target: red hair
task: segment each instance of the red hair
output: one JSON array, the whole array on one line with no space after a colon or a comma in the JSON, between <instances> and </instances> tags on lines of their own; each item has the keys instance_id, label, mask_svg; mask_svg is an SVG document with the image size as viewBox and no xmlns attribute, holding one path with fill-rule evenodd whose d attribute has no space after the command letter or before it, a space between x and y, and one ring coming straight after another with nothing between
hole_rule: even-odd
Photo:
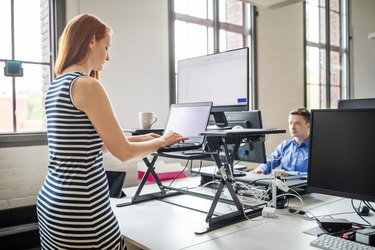
<instances>
[{"instance_id":1,"label":"red hair","mask_svg":"<svg viewBox=\"0 0 375 250\"><path fill-rule=\"evenodd\" d=\"M106 37L106 35L111 33L111 28L105 24L98 18L93 15L89 14L82 14L73 18L66 26L59 40L59 46L58 57L57 55L54 71L56 75L60 74L68 67L72 65L81 63L85 60L89 50L89 45L93 38L94 38L98 41ZM99 71L92 71L89 75L97 79L99 78Z\"/></svg>"}]
</instances>

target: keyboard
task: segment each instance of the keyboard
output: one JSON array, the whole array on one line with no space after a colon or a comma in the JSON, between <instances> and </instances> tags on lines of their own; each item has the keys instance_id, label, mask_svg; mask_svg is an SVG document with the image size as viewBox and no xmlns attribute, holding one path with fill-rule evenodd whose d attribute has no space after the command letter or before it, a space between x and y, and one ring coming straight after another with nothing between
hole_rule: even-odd
<instances>
[{"instance_id":1,"label":"keyboard","mask_svg":"<svg viewBox=\"0 0 375 250\"><path fill-rule=\"evenodd\" d=\"M337 249L343 250L347 249L364 250L375 250L375 247L367 245L353 241L345 239L339 237L326 234L323 234L311 242L310 241L310 245L321 249Z\"/></svg>"}]
</instances>

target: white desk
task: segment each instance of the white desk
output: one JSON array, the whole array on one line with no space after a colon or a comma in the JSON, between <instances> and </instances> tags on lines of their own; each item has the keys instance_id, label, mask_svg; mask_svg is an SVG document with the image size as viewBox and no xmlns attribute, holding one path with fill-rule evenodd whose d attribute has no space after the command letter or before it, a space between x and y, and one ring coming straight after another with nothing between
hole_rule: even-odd
<instances>
[{"instance_id":1,"label":"white desk","mask_svg":"<svg viewBox=\"0 0 375 250\"><path fill-rule=\"evenodd\" d=\"M193 233L200 227L205 226L206 214L201 212L189 209L157 200L148 201L119 208L114 205L130 198L110 199L120 225L121 232L126 236L129 250L138 248L145 249L158 249L162 250L175 249L205 249L278 249L282 250L305 249L318 249L308 246L315 237L302 232L317 226L316 222L306 220L297 215L285 215L279 214L277 218L264 218L260 217L235 224L200 235ZM345 212L353 212L352 214L338 215L337 218L346 218L352 221L363 223L359 217L354 214L348 199L316 194L309 194L302 197L305 203L304 210L312 212L315 216ZM174 196L167 199L180 204L186 204L201 209L209 208L211 201L187 195ZM173 186L185 186L187 182L190 187L198 186L200 177L175 180ZM129 198L135 191L137 187L124 189ZM155 190L155 185L145 185L145 192ZM375 218L373 214L365 219L375 222ZM218 207L218 212L229 208L229 206ZM278 210L279 213L288 213L284 210Z\"/></svg>"}]
</instances>

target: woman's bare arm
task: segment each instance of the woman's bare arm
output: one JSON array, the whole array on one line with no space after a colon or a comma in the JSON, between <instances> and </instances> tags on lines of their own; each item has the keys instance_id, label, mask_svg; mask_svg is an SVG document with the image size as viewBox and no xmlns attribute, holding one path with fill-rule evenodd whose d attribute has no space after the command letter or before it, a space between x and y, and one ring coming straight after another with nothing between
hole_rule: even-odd
<instances>
[{"instance_id":1,"label":"woman's bare arm","mask_svg":"<svg viewBox=\"0 0 375 250\"><path fill-rule=\"evenodd\" d=\"M72 89L72 98L77 108L86 113L105 145L109 152L121 161L126 161L131 159L145 156L156 151L161 147L169 145L187 139L180 134L173 132L168 132L162 136L138 141L136 137L129 140L123 133L118 121L114 113L108 97L101 83L95 79L90 77L80 77L74 82Z\"/></svg>"}]
</instances>

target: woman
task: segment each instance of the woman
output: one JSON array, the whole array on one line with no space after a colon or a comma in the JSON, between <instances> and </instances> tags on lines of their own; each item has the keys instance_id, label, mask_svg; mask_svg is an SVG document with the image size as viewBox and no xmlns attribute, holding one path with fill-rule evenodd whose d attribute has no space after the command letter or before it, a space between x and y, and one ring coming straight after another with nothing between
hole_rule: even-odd
<instances>
[{"instance_id":1,"label":"woman","mask_svg":"<svg viewBox=\"0 0 375 250\"><path fill-rule=\"evenodd\" d=\"M133 158L145 156L156 151L160 148L187 139L178 133L169 132L161 136L151 133L143 136L125 137L113 111L108 97L102 85L98 79L98 72L102 70L102 65L109 60L108 51L111 39L111 29L93 15L83 14L72 19L67 25L59 41L59 51L55 67L56 77L50 85L45 101L49 154L49 161L48 174L39 194L37 204L41 243L42 249L120 249L124 246L117 221L110 207L108 185L105 172L102 166L102 152L107 150L120 160L125 161Z\"/></svg>"}]
</instances>

